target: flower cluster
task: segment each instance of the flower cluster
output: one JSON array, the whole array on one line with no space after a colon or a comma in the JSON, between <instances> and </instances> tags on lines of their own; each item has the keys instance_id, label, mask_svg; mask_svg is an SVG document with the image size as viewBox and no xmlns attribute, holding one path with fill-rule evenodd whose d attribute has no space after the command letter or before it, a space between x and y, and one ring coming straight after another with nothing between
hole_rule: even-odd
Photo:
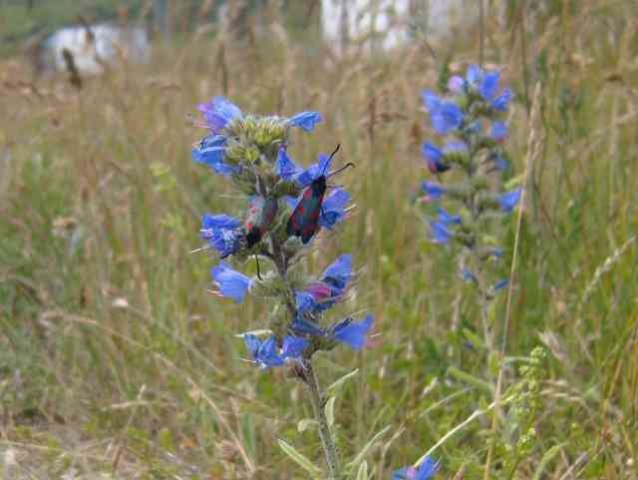
<instances>
[{"instance_id":1,"label":"flower cluster","mask_svg":"<svg viewBox=\"0 0 638 480\"><path fill-rule=\"evenodd\" d=\"M432 242L442 245L457 245L463 247L460 257L461 278L477 285L482 295L488 299L507 284L505 279L490 283L485 273L488 262L501 257L502 251L494 245L489 226L495 219L512 212L520 200L522 189L504 190L502 176L510 166L503 145L509 130L503 118L513 98L513 92L509 88L499 89L500 71L486 71L472 64L467 70L465 77L454 75L448 80L448 94L442 98L429 90L423 91L422 98L433 130L443 138L443 145L425 141L421 150L428 170L437 177L438 182L424 181L421 186L424 195L421 200L428 205L434 204L432 215L427 221ZM440 183L443 175L452 177L450 182ZM442 207L444 202L448 210Z\"/></svg>"},{"instance_id":2,"label":"flower cluster","mask_svg":"<svg viewBox=\"0 0 638 480\"><path fill-rule=\"evenodd\" d=\"M251 360L263 370L293 362L302 365L318 350L329 350L341 342L356 350L363 348L372 323L372 316L357 322L349 317L329 325L322 325L323 313L345 298L354 276L351 255L342 255L324 271L318 279L305 279L289 267L303 251L304 247L323 229L330 230L346 218L349 211L350 194L341 188L333 188L327 184L334 156L320 155L317 162L306 168L300 167L290 156L288 150L293 127L310 133L321 120L320 113L308 111L290 117L247 115L226 98L216 97L211 102L198 106L209 132L192 150L193 161L207 165L217 174L229 179L241 193L235 216L222 213L202 215L201 238L223 259L231 257L242 263L255 255L257 263L257 276L250 276L236 270L224 261L212 268L211 275L217 294L241 304L249 293L257 297L274 298L280 308L276 308L267 325L271 333L266 339L246 332L243 336ZM271 266L262 277L259 267L259 258L266 259Z\"/></svg>"}]
</instances>

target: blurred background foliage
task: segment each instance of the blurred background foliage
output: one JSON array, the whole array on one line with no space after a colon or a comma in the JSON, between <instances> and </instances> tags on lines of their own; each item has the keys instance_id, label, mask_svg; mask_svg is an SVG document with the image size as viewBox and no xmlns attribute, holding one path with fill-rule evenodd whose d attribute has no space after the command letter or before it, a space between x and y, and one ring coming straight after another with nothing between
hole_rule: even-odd
<instances>
[{"instance_id":1,"label":"blurred background foliage","mask_svg":"<svg viewBox=\"0 0 638 480\"><path fill-rule=\"evenodd\" d=\"M23 2L0 0L3 59L0 65L0 433L0 463L11 478L101 478L187 478L304 478L274 444L278 437L320 462L316 431L299 429L298 420L310 416L302 388L280 372L261 373L240 360L246 355L236 333L257 327L267 313L257 300L240 307L207 294L212 257L199 252L199 214L225 212L232 201L223 181L190 160L190 145L203 134L191 121L198 103L224 93L247 112L289 114L306 109L320 110L326 119L312 136L296 137L290 153L306 165L340 141L344 158L358 166L339 177L357 202L356 215L336 234L319 238L320 254L298 267L318 271L345 250L352 252L360 272L355 295L340 308L344 314L365 309L376 313L376 346L358 355L343 351L320 360L325 385L358 367L358 374L340 388L336 412L343 454L355 453L377 430L391 426L367 457L375 478L388 478L392 469L411 462L478 410L486 411L458 430L434 454L442 460L441 478L483 478L488 448L494 452L487 478L636 478L638 358L637 156L638 152L638 4L616 0L486 2L482 28L476 23L441 41L418 36L393 50L354 48L341 52L326 39L308 39L294 28L294 2L243 6L248 21L240 29L202 28L205 2L169 2L169 7L190 15L171 15L172 40L153 41L153 60L147 65L127 65L84 80L81 90L68 83L66 74L36 78L21 50L27 37L67 24L80 15L91 21L118 17L121 2L89 1ZM482 345L478 320L469 289L458 282L456 266L441 249L429 243L416 198L419 180L428 178L419 153L420 142L431 135L420 104L420 92L483 56L484 64L503 68L504 79L518 94L510 119L513 178L522 173L531 131L541 139L540 153L531 166L529 195L525 205L505 363L505 388L516 399L502 409L492 410L498 357ZM539 123L528 120L535 83L541 87ZM129 18L138 18L152 4L131 1ZM504 317L504 296L492 313L498 332ZM513 225L506 243L507 257L512 254Z\"/></svg>"}]
</instances>

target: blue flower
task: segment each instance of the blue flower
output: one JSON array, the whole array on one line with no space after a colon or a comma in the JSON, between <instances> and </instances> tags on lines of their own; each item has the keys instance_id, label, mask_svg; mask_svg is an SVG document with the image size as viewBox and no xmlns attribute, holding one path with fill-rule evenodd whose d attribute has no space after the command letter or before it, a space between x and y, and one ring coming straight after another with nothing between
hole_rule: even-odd
<instances>
[{"instance_id":1,"label":"blue flower","mask_svg":"<svg viewBox=\"0 0 638 480\"><path fill-rule=\"evenodd\" d=\"M493 109L497 111L504 112L507 110L508 105L514 97L514 93L510 88L506 88L499 96L494 99L490 101L490 104Z\"/></svg>"},{"instance_id":2,"label":"blue flower","mask_svg":"<svg viewBox=\"0 0 638 480\"><path fill-rule=\"evenodd\" d=\"M334 226L345 218L345 208L350 199L350 194L342 188L334 188L330 194L325 197L323 203L319 220L319 225L328 229L332 229Z\"/></svg>"},{"instance_id":3,"label":"blue flower","mask_svg":"<svg viewBox=\"0 0 638 480\"><path fill-rule=\"evenodd\" d=\"M231 165L224 162L227 144L227 138L221 135L214 134L204 137L198 146L194 147L191 152L192 158L195 162L205 164L209 166L218 174L225 176L229 176L240 171L240 167L235 165Z\"/></svg>"},{"instance_id":4,"label":"blue flower","mask_svg":"<svg viewBox=\"0 0 638 480\"><path fill-rule=\"evenodd\" d=\"M345 289L353 274L352 269L352 254L343 254L334 262L325 269L322 276L322 281L329 283L340 289Z\"/></svg>"},{"instance_id":5,"label":"blue flower","mask_svg":"<svg viewBox=\"0 0 638 480\"><path fill-rule=\"evenodd\" d=\"M508 131L508 127L505 123L498 121L492 123L490 130L489 137L498 142L503 141L507 135Z\"/></svg>"},{"instance_id":6,"label":"blue flower","mask_svg":"<svg viewBox=\"0 0 638 480\"><path fill-rule=\"evenodd\" d=\"M222 262L211 270L211 276L219 291L222 296L233 299L238 303L242 303L252 283L252 279L230 268L225 262Z\"/></svg>"},{"instance_id":7,"label":"blue flower","mask_svg":"<svg viewBox=\"0 0 638 480\"><path fill-rule=\"evenodd\" d=\"M505 171L509 167L509 163L505 157L499 152L494 151L489 154L488 159L490 161L493 163L493 166L496 171Z\"/></svg>"},{"instance_id":8,"label":"blue flower","mask_svg":"<svg viewBox=\"0 0 638 480\"><path fill-rule=\"evenodd\" d=\"M493 292L497 292L507 287L509 283L509 279L502 279L492 286L492 290Z\"/></svg>"},{"instance_id":9,"label":"blue flower","mask_svg":"<svg viewBox=\"0 0 638 480\"><path fill-rule=\"evenodd\" d=\"M435 461L430 457L426 457L418 468L412 467L405 467L397 471L393 472L392 480L428 480L434 477L439 467L439 463Z\"/></svg>"},{"instance_id":10,"label":"blue flower","mask_svg":"<svg viewBox=\"0 0 638 480\"><path fill-rule=\"evenodd\" d=\"M514 190L507 192L499 196L498 200L501 208L505 213L511 213L516 206L520 200L522 192L522 188L519 188Z\"/></svg>"},{"instance_id":11,"label":"blue flower","mask_svg":"<svg viewBox=\"0 0 638 480\"><path fill-rule=\"evenodd\" d=\"M221 96L218 96L213 98L210 102L201 104L198 107L212 133L217 134L230 123L233 119L242 117L243 115L240 109L226 98Z\"/></svg>"},{"instance_id":12,"label":"blue flower","mask_svg":"<svg viewBox=\"0 0 638 480\"><path fill-rule=\"evenodd\" d=\"M266 369L283 365L285 360L277 353L277 345L275 336L272 336L263 341L254 335L250 334L243 335L245 344L251 356L261 369Z\"/></svg>"},{"instance_id":13,"label":"blue flower","mask_svg":"<svg viewBox=\"0 0 638 480\"><path fill-rule=\"evenodd\" d=\"M468 283L478 283L478 280L476 276L473 272L466 268L464 268L461 272L461 276L462 280Z\"/></svg>"},{"instance_id":14,"label":"blue flower","mask_svg":"<svg viewBox=\"0 0 638 480\"><path fill-rule=\"evenodd\" d=\"M202 217L201 237L209 243L219 254L222 259L236 252L241 247L241 239L243 236L243 232L240 227L241 223L238 219L224 214L216 215L204 214Z\"/></svg>"},{"instance_id":15,"label":"blue flower","mask_svg":"<svg viewBox=\"0 0 638 480\"><path fill-rule=\"evenodd\" d=\"M425 181L421 183L422 190L426 193L426 197L428 201L440 199L445 192L446 194L446 189L441 185L434 182Z\"/></svg>"},{"instance_id":16,"label":"blue flower","mask_svg":"<svg viewBox=\"0 0 638 480\"><path fill-rule=\"evenodd\" d=\"M318 178L323 175L327 175L330 167L331 159L329 156L320 154L317 162L309 166L307 169L303 170L295 176L295 180L300 187L305 187L309 185Z\"/></svg>"},{"instance_id":17,"label":"blue flower","mask_svg":"<svg viewBox=\"0 0 638 480\"><path fill-rule=\"evenodd\" d=\"M432 237L432 241L437 244L447 244L454 235L447 227L443 222L438 222L434 220L429 220L429 224Z\"/></svg>"},{"instance_id":18,"label":"blue flower","mask_svg":"<svg viewBox=\"0 0 638 480\"><path fill-rule=\"evenodd\" d=\"M463 112L458 105L451 101L441 99L433 93L429 91L424 91L422 95L425 105L430 115L430 120L435 131L441 135L445 135L460 127L464 118Z\"/></svg>"},{"instance_id":19,"label":"blue flower","mask_svg":"<svg viewBox=\"0 0 638 480\"><path fill-rule=\"evenodd\" d=\"M444 153L434 144L427 142L422 143L421 153L425 157L428 168L432 174L442 173L452 168L447 164L443 162Z\"/></svg>"},{"instance_id":20,"label":"blue flower","mask_svg":"<svg viewBox=\"0 0 638 480\"><path fill-rule=\"evenodd\" d=\"M462 93L465 85L465 81L462 76L454 75L449 78L447 85L448 90L453 94L458 94Z\"/></svg>"},{"instance_id":21,"label":"blue flower","mask_svg":"<svg viewBox=\"0 0 638 480\"><path fill-rule=\"evenodd\" d=\"M329 333L330 338L346 344L355 350L360 350L364 347L368 331L370 330L373 322L373 317L369 314L365 319L359 322L354 322L352 318L347 318L332 326Z\"/></svg>"},{"instance_id":22,"label":"blue flower","mask_svg":"<svg viewBox=\"0 0 638 480\"><path fill-rule=\"evenodd\" d=\"M441 224L445 225L443 226L457 225L461 223L461 217L458 215L453 215L446 212L443 208L438 208L438 218Z\"/></svg>"},{"instance_id":23,"label":"blue flower","mask_svg":"<svg viewBox=\"0 0 638 480\"><path fill-rule=\"evenodd\" d=\"M302 318L298 316L292 321L290 328L294 333L302 335L310 335L322 337L326 335L325 330L320 327L313 321Z\"/></svg>"},{"instance_id":24,"label":"blue flower","mask_svg":"<svg viewBox=\"0 0 638 480\"><path fill-rule=\"evenodd\" d=\"M352 256L349 254L343 254L336 261L326 268L321 277L320 281L311 283L306 286L303 291L295 292L295 299L297 314L301 319L306 313L317 314L330 308L342 298L353 275L352 266Z\"/></svg>"},{"instance_id":25,"label":"blue flower","mask_svg":"<svg viewBox=\"0 0 638 480\"><path fill-rule=\"evenodd\" d=\"M491 72L484 72L481 84L479 88L479 92L482 98L487 101L491 100L496 94L498 92L500 76L500 72L496 71Z\"/></svg>"},{"instance_id":26,"label":"blue flower","mask_svg":"<svg viewBox=\"0 0 638 480\"><path fill-rule=\"evenodd\" d=\"M304 291L296 291L295 294L295 307L298 315L302 316L307 313L313 311L317 306L317 302L314 295L312 293Z\"/></svg>"},{"instance_id":27,"label":"blue flower","mask_svg":"<svg viewBox=\"0 0 638 480\"><path fill-rule=\"evenodd\" d=\"M288 121L291 126L298 127L307 132L311 132L316 124L322 121L322 117L318 112L310 111L305 111L291 117Z\"/></svg>"},{"instance_id":28,"label":"blue flower","mask_svg":"<svg viewBox=\"0 0 638 480\"><path fill-rule=\"evenodd\" d=\"M466 88L473 90L479 94L484 101L488 102L494 110L502 112L506 111L508 105L513 98L513 91L508 88L504 89L501 94L497 96L500 78L500 72L496 71L484 71L476 65L469 65L466 75Z\"/></svg>"},{"instance_id":29,"label":"blue flower","mask_svg":"<svg viewBox=\"0 0 638 480\"><path fill-rule=\"evenodd\" d=\"M286 181L292 180L304 170L296 164L289 156L285 147L283 145L279 150L275 166L276 172L279 177Z\"/></svg>"},{"instance_id":30,"label":"blue flower","mask_svg":"<svg viewBox=\"0 0 638 480\"><path fill-rule=\"evenodd\" d=\"M304 351L307 347L310 342L306 339L294 336L286 336L283 341L281 352L281 357L284 361L292 359L297 359L301 358Z\"/></svg>"}]
</instances>

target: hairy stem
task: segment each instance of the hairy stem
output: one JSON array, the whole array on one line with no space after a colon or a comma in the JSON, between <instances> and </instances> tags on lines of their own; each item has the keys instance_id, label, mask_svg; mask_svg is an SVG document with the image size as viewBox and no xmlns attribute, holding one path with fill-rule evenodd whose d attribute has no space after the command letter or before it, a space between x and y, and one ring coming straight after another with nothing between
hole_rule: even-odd
<instances>
[{"instance_id":1,"label":"hairy stem","mask_svg":"<svg viewBox=\"0 0 638 480\"><path fill-rule=\"evenodd\" d=\"M301 377L306 384L310 395L310 399L316 420L319 425L320 438L330 474L330 480L340 480L339 457L334 436L326 417L324 408L325 404L325 394L321 388L316 374L311 363L311 359L306 359L303 366L304 371ZM273 253L272 257L278 273L283 280L287 277L288 261L280 243L273 239L272 245L273 249ZM296 313L293 291L288 291L284 300L291 316L291 320L295 318Z\"/></svg>"},{"instance_id":2,"label":"hairy stem","mask_svg":"<svg viewBox=\"0 0 638 480\"><path fill-rule=\"evenodd\" d=\"M339 464L339 456L334 436L325 414L325 396L319 384L317 376L313 368L310 359L306 364L306 376L305 380L310 394L310 398L316 419L319 425L319 430L321 441L329 471L331 480L341 480Z\"/></svg>"}]
</instances>

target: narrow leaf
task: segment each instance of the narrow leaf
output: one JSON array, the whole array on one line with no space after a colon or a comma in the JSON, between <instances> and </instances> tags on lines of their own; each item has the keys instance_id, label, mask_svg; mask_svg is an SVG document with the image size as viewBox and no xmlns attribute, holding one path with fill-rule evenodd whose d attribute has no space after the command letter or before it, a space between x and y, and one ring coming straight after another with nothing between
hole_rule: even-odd
<instances>
[{"instance_id":1,"label":"narrow leaf","mask_svg":"<svg viewBox=\"0 0 638 480\"><path fill-rule=\"evenodd\" d=\"M332 428L334 424L335 417L335 413L334 413L336 397L332 395L326 403L324 409L329 426Z\"/></svg>"},{"instance_id":2,"label":"narrow leaf","mask_svg":"<svg viewBox=\"0 0 638 480\"><path fill-rule=\"evenodd\" d=\"M351 378L355 376L358 373L359 369L356 369L344 375L337 380L329 386L327 387L326 392L329 394L335 394L337 390Z\"/></svg>"},{"instance_id":3,"label":"narrow leaf","mask_svg":"<svg viewBox=\"0 0 638 480\"><path fill-rule=\"evenodd\" d=\"M297 427L298 433L302 433L310 428L314 428L318 426L318 422L316 420L312 419L303 419L298 422Z\"/></svg>"},{"instance_id":4,"label":"narrow leaf","mask_svg":"<svg viewBox=\"0 0 638 480\"><path fill-rule=\"evenodd\" d=\"M375 434L361 450L357 455L354 460L348 463L348 468L356 468L365 458L374 445L390 428L390 426L387 426Z\"/></svg>"},{"instance_id":5,"label":"narrow leaf","mask_svg":"<svg viewBox=\"0 0 638 480\"><path fill-rule=\"evenodd\" d=\"M548 465L552 460L560 451L565 445L564 443L562 444L556 445L546 451L538 465L534 474L533 480L540 480L543 476L543 474Z\"/></svg>"},{"instance_id":6,"label":"narrow leaf","mask_svg":"<svg viewBox=\"0 0 638 480\"><path fill-rule=\"evenodd\" d=\"M367 461L363 461L360 466L357 473L356 480L368 480L368 465Z\"/></svg>"},{"instance_id":7,"label":"narrow leaf","mask_svg":"<svg viewBox=\"0 0 638 480\"><path fill-rule=\"evenodd\" d=\"M292 446L279 438L278 442L281 449L296 463L302 468L308 472L312 477L316 478L320 478L322 475L322 471L312 463L313 462L298 451Z\"/></svg>"}]
</instances>

